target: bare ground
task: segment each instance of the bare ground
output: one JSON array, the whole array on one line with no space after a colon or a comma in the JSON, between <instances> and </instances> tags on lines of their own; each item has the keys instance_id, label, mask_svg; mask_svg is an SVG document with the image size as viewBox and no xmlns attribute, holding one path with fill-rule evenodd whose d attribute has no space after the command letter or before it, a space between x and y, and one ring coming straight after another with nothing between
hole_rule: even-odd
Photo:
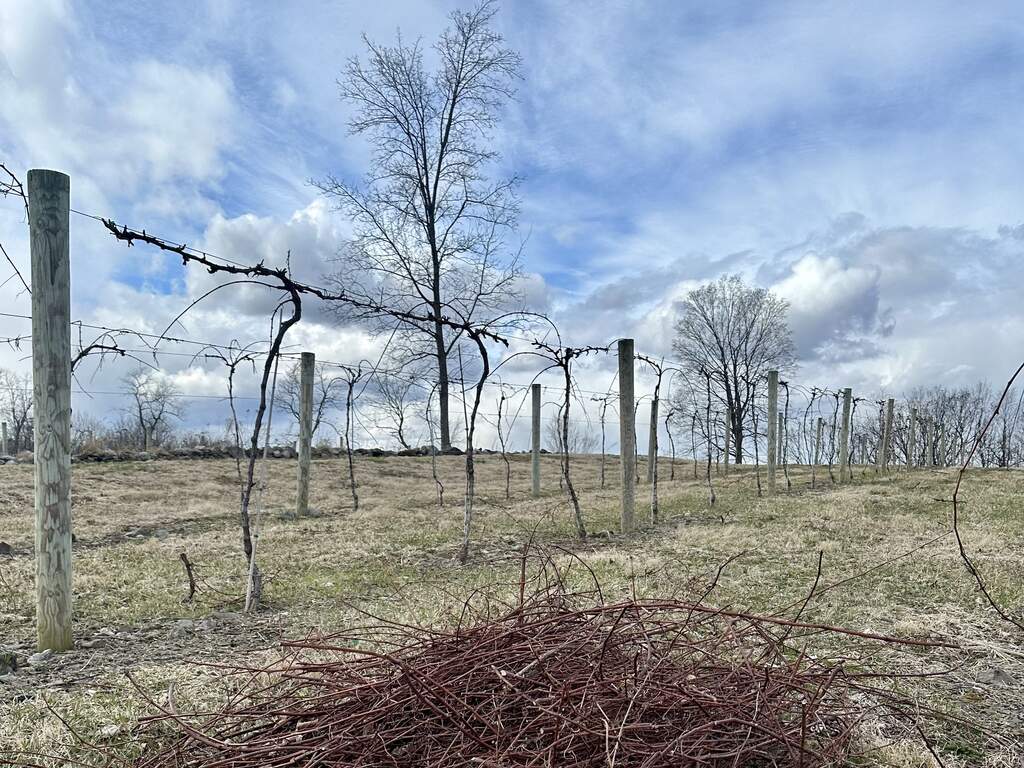
<instances>
[{"instance_id":1,"label":"bare ground","mask_svg":"<svg viewBox=\"0 0 1024 768\"><path fill-rule=\"evenodd\" d=\"M477 587L500 592L516 581L519 553L526 539L571 548L595 572L607 594L667 595L705 584L726 559L740 554L722 573L711 601L759 612L773 612L803 601L815 578L818 553L823 552L823 586L881 567L809 602L804 619L881 633L955 641L960 650L907 653L885 649L880 663L892 670L919 672L955 667L951 674L905 682L904 690L927 704L973 719L1007 738L1024 731L1024 635L994 616L960 561L949 528L953 470L894 472L884 478L858 468L854 484L836 487L822 470L813 490L806 469L792 472L793 489L759 499L752 470L714 476L718 502L709 509L704 481L694 478L692 464L678 463L671 481L666 461L661 468L661 521L649 524L647 483L639 485L637 514L645 529L629 539L616 534L618 516L617 463L608 459L606 488L600 488L598 458L579 458L573 467L591 538L576 542L555 459L545 457L545 494L530 499L528 458L513 457L512 499L504 498L504 465L497 455L479 459L478 515L470 564L459 567L454 561L461 525L462 459L441 459L446 506L439 510L428 458L359 459L360 509L355 513L341 460L315 461L311 516L294 519L295 462L272 460L258 556L267 579L263 609L253 617L241 614L245 570L237 524L237 488L232 461L179 461L74 466L76 650L29 666L33 637L33 539L31 466L0 465L0 537L14 552L0 558L0 648L17 652L21 669L0 679L0 766L8 754L44 753L38 764L58 766L63 758L105 763L81 738L128 757L142 748L131 739L135 718L153 712L145 697L182 709L214 705L226 695L222 675L202 662L271 661L280 638L325 632L363 620L362 610L420 624L445 624ZM1024 615L1024 472L976 470L966 480L963 533L994 597L1016 616ZM1022 766L1020 755L968 727L931 734L946 765ZM864 733L867 765L926 766L939 764L917 741L881 731ZM196 566L200 591L188 604L182 550Z\"/></svg>"}]
</instances>

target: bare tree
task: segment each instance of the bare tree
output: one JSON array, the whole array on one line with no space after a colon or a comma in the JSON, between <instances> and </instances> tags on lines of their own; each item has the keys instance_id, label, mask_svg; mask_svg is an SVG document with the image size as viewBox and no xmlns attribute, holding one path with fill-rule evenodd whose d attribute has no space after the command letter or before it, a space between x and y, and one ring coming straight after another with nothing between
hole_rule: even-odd
<instances>
[{"instance_id":1,"label":"bare tree","mask_svg":"<svg viewBox=\"0 0 1024 768\"><path fill-rule=\"evenodd\" d=\"M324 418L325 413L343 406L345 401L345 377L335 374L335 369L316 362L314 369L313 392L313 410L312 435L315 435ZM298 360L278 383L280 401L286 411L298 422L300 418L301 384L300 364Z\"/></svg>"},{"instance_id":2,"label":"bare tree","mask_svg":"<svg viewBox=\"0 0 1024 768\"><path fill-rule=\"evenodd\" d=\"M410 449L407 432L411 409L418 404L423 392L423 385L419 383L416 371L402 371L391 374L382 372L375 374L377 389L373 400L384 421L384 428L399 444L404 449Z\"/></svg>"},{"instance_id":3,"label":"bare tree","mask_svg":"<svg viewBox=\"0 0 1024 768\"><path fill-rule=\"evenodd\" d=\"M489 139L500 109L511 96L521 59L490 26L498 7L490 0L484 0L472 10L452 13L450 26L435 43L436 71L428 72L420 43L406 44L400 36L392 48L365 40L368 60L351 59L339 80L341 97L355 108L350 131L367 137L373 149L372 169L361 184L330 177L315 183L355 224L355 234L343 256L344 266L337 278L347 293L431 319L405 325L404 331L420 343L417 355L430 355L437 367L441 449L450 450L449 391L449 357L463 334L442 322L444 315L455 315L468 325L481 313L510 305L518 272L516 259L503 259L504 237L515 224L518 213L514 177L492 181L486 175L497 156ZM378 331L393 330L378 314L353 312L350 304L344 314L365 319Z\"/></svg>"},{"instance_id":4,"label":"bare tree","mask_svg":"<svg viewBox=\"0 0 1024 768\"><path fill-rule=\"evenodd\" d=\"M0 419L8 423L10 430L11 443L10 450L15 453L29 446L32 428L33 385L31 375L27 373L20 375L5 369L0 369Z\"/></svg>"},{"instance_id":5,"label":"bare tree","mask_svg":"<svg viewBox=\"0 0 1024 768\"><path fill-rule=\"evenodd\" d=\"M147 451L166 437L172 421L180 419L182 414L181 393L173 383L156 371L139 368L126 375L123 381L133 402L131 409L137 428L140 448Z\"/></svg>"},{"instance_id":6,"label":"bare tree","mask_svg":"<svg viewBox=\"0 0 1024 768\"><path fill-rule=\"evenodd\" d=\"M691 374L709 377L712 398L721 403L730 416L734 457L738 465L743 459L744 427L755 399L759 383L764 380L769 369L791 371L795 363L795 351L787 321L788 303L764 289L746 286L739 276L725 276L714 282L690 291L682 303L680 316L676 324L675 352Z\"/></svg>"}]
</instances>

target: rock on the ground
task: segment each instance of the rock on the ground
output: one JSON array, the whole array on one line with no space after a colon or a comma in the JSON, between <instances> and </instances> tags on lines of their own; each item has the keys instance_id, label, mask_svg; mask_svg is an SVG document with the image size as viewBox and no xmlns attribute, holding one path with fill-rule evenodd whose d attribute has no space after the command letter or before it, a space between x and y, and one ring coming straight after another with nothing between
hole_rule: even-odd
<instances>
[{"instance_id":1,"label":"rock on the ground","mask_svg":"<svg viewBox=\"0 0 1024 768\"><path fill-rule=\"evenodd\" d=\"M47 649L33 654L28 657L28 664L34 667L43 665L47 663L53 655L53 650Z\"/></svg>"}]
</instances>

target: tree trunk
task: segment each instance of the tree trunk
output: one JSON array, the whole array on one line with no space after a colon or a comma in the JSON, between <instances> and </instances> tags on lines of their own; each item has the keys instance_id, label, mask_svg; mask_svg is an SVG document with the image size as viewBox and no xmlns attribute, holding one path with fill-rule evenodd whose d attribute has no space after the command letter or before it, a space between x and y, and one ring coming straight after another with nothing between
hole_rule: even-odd
<instances>
[{"instance_id":1,"label":"tree trunk","mask_svg":"<svg viewBox=\"0 0 1024 768\"><path fill-rule=\"evenodd\" d=\"M742 464L743 458L743 440L744 436L743 427L743 418L738 414L731 414L730 426L732 431L732 446L734 463L738 465Z\"/></svg>"},{"instance_id":2,"label":"tree trunk","mask_svg":"<svg viewBox=\"0 0 1024 768\"><path fill-rule=\"evenodd\" d=\"M436 316L434 332L438 370L439 420L441 452L449 451L451 447L449 416L449 381L447 359L444 337L444 328L440 321L440 306L433 309Z\"/></svg>"}]
</instances>

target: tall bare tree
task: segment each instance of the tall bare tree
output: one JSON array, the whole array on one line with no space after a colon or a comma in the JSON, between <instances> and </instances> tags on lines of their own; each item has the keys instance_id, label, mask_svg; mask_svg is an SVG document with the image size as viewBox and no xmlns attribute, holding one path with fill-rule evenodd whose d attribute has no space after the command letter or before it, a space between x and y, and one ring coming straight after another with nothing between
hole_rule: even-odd
<instances>
[{"instance_id":1,"label":"tall bare tree","mask_svg":"<svg viewBox=\"0 0 1024 768\"><path fill-rule=\"evenodd\" d=\"M131 412L137 427L140 447L144 450L149 450L166 435L172 421L180 419L182 414L181 393L174 384L156 371L140 368L128 374L123 381L132 399Z\"/></svg>"},{"instance_id":2,"label":"tall bare tree","mask_svg":"<svg viewBox=\"0 0 1024 768\"><path fill-rule=\"evenodd\" d=\"M13 454L29 446L32 429L33 386L31 374L27 373L20 375L5 369L0 369L0 420L9 423L11 443L9 447Z\"/></svg>"},{"instance_id":3,"label":"tall bare tree","mask_svg":"<svg viewBox=\"0 0 1024 768\"><path fill-rule=\"evenodd\" d=\"M682 302L675 330L674 350L695 380L708 377L711 398L718 401L729 414L732 433L732 448L736 464L742 462L745 427L757 393L770 369L790 372L795 364L795 350L787 321L788 303L764 289L746 285L739 276L724 276L717 281L690 291Z\"/></svg>"},{"instance_id":4,"label":"tall bare tree","mask_svg":"<svg viewBox=\"0 0 1024 768\"><path fill-rule=\"evenodd\" d=\"M329 176L315 184L355 223L355 233L341 257L342 267L335 279L348 293L428 318L405 326L405 331L418 339L421 355L430 355L437 367L441 450L451 448L449 409L449 359L462 334L441 321L448 314L470 323L481 314L510 305L518 273L517 259L506 257L505 237L515 225L518 213L514 177L492 180L487 176L497 157L490 137L502 107L512 96L521 58L491 26L498 6L491 0L485 0L471 10L451 13L451 23L432 48L437 68L428 72L420 42L405 43L400 36L392 47L366 40L366 61L351 59L339 80L342 99L354 107L350 130L367 138L373 149L372 168L361 184ZM378 331L393 330L379 314L363 313L362 318ZM361 316L349 308L347 317Z\"/></svg>"},{"instance_id":5,"label":"tall bare tree","mask_svg":"<svg viewBox=\"0 0 1024 768\"><path fill-rule=\"evenodd\" d=\"M316 435L326 413L344 406L345 401L346 379L335 367L329 367L317 362L314 367L312 412L313 410L312 435ZM298 422L300 418L301 402L301 380L300 363L297 361L278 382L279 398L285 410Z\"/></svg>"},{"instance_id":6,"label":"tall bare tree","mask_svg":"<svg viewBox=\"0 0 1024 768\"><path fill-rule=\"evenodd\" d=\"M410 412L414 407L418 412L424 391L417 372L412 369L389 373L380 373L375 377L377 386L373 401L381 418L381 425L399 444L404 449L411 449L408 439L409 423L411 419Z\"/></svg>"}]
</instances>

